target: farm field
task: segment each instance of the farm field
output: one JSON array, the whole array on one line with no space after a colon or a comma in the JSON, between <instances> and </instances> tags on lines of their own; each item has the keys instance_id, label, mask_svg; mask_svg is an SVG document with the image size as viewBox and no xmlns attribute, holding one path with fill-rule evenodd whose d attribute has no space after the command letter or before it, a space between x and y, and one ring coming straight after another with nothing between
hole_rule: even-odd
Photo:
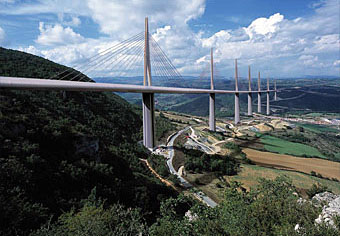
<instances>
[{"instance_id":1,"label":"farm field","mask_svg":"<svg viewBox=\"0 0 340 236\"><path fill-rule=\"evenodd\" d=\"M278 169L271 168L254 165L245 164L241 164L241 168L240 172L236 175L232 176L223 176L228 182L233 181L240 182L245 189L249 190L257 185L260 178L271 179L275 179L276 177L284 175L291 179L294 186L296 186L304 195L306 190L311 188L313 184L320 184L328 187L332 192L336 194L340 194L340 182L333 181L319 178L306 174L293 171ZM220 179L216 178L212 173L189 173L187 177L184 177L205 193L216 202L220 202L222 198L223 188L217 186L224 186Z\"/></svg>"},{"instance_id":2,"label":"farm field","mask_svg":"<svg viewBox=\"0 0 340 236\"><path fill-rule=\"evenodd\" d=\"M308 130L312 131L316 133L328 132L337 133L340 131L334 128L329 127L321 125L309 124L300 124L298 125Z\"/></svg>"},{"instance_id":3,"label":"farm field","mask_svg":"<svg viewBox=\"0 0 340 236\"><path fill-rule=\"evenodd\" d=\"M291 171L274 169L272 168L268 168L255 165L241 164L241 170L238 175L225 177L229 180L237 181L243 183L243 187L249 190L252 187L257 186L259 178L274 179L278 176L284 175L290 178L295 186L300 189L308 189L312 187L312 185L318 183L328 187L332 191L336 194L340 194L340 182L337 182L319 178L302 173Z\"/></svg>"},{"instance_id":4,"label":"farm field","mask_svg":"<svg viewBox=\"0 0 340 236\"><path fill-rule=\"evenodd\" d=\"M244 148L243 152L247 154L247 157L253 161L258 165L263 166L269 166L274 167L278 169L292 170L302 172L309 174L313 171L320 174L324 177L332 178L336 178L340 181L340 163L321 159L317 158L305 158L297 157L289 155L272 153L268 152L264 152L248 148Z\"/></svg>"},{"instance_id":5,"label":"farm field","mask_svg":"<svg viewBox=\"0 0 340 236\"><path fill-rule=\"evenodd\" d=\"M313 157L316 157L327 158L315 148L304 144L287 141L279 138L268 135L265 135L261 137L261 141L264 145L264 147L267 151L272 152L297 156L303 156L305 155Z\"/></svg>"}]
</instances>

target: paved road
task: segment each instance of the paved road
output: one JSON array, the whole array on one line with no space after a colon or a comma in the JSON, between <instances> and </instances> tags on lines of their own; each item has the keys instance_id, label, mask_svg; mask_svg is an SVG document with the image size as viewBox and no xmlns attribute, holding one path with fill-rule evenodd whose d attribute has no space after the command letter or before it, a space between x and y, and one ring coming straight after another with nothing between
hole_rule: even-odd
<instances>
[{"instance_id":1,"label":"paved road","mask_svg":"<svg viewBox=\"0 0 340 236\"><path fill-rule=\"evenodd\" d=\"M168 161L167 159L167 164L171 173L177 176L181 183L185 188L192 188L195 187L186 180L183 177L179 176L178 172L174 169L172 162L174 155L174 151L173 144L176 138L191 127L189 126L184 129L179 131L174 135L171 137L167 145L169 152ZM195 196L203 200L208 206L213 207L217 206L217 203L207 196L202 192L197 192L199 193L195 193Z\"/></svg>"},{"instance_id":2,"label":"paved road","mask_svg":"<svg viewBox=\"0 0 340 236\"><path fill-rule=\"evenodd\" d=\"M189 128L190 128L192 132L190 136L191 140L197 144L199 146L207 153L209 154L213 154L214 152L215 151L211 149L211 148L204 144L198 141L197 137L196 139L197 135L195 134L195 130L190 126Z\"/></svg>"}]
</instances>

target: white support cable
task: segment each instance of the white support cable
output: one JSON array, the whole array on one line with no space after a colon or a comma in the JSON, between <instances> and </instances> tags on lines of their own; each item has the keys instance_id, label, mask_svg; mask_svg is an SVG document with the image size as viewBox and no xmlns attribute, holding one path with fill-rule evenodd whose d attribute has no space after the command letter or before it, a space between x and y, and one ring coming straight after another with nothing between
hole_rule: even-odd
<instances>
[{"instance_id":1,"label":"white support cable","mask_svg":"<svg viewBox=\"0 0 340 236\"><path fill-rule=\"evenodd\" d=\"M158 47L162 54L165 58L169 64L173 69L176 73L178 75L176 76L182 77L180 73L178 72L176 68L172 63L171 61L164 52L159 45L153 38L151 34L150 37L155 43L157 47Z\"/></svg>"},{"instance_id":2,"label":"white support cable","mask_svg":"<svg viewBox=\"0 0 340 236\"><path fill-rule=\"evenodd\" d=\"M143 43L143 41L138 41L137 44L131 45L130 48L127 49L125 53L119 53L124 55L118 60L115 61L115 63L109 63L107 64L111 67L106 66L104 69L105 70L114 70L114 68L124 68L125 64L128 60L130 55L132 54L133 55L140 49ZM124 63L121 65L119 64Z\"/></svg>"},{"instance_id":3,"label":"white support cable","mask_svg":"<svg viewBox=\"0 0 340 236\"><path fill-rule=\"evenodd\" d=\"M159 48L154 40L152 40L155 46L154 45L154 50L156 54L157 52L157 57L159 60L157 61L159 61L164 72L169 78L170 80L172 77L176 77L176 72L175 74L173 70L171 70L171 66L164 58L163 54L159 49Z\"/></svg>"},{"instance_id":4,"label":"white support cable","mask_svg":"<svg viewBox=\"0 0 340 236\"><path fill-rule=\"evenodd\" d=\"M134 66L140 61L142 61L143 57L144 49L142 46L129 61L129 63L127 65L125 70L128 71L132 71ZM123 75L123 71L121 71L119 75L116 77L119 77Z\"/></svg>"},{"instance_id":5,"label":"white support cable","mask_svg":"<svg viewBox=\"0 0 340 236\"><path fill-rule=\"evenodd\" d=\"M112 53L108 57L104 58L103 58L98 62L94 65L91 65L93 66L87 68L83 71L82 72L84 75L86 71L88 73L90 71L91 71L99 66L104 62L104 63L118 55L125 50L127 50L126 47L122 47L118 50L120 51L116 51ZM128 44L129 46L133 45L137 42L139 42L140 41L136 41L132 42ZM77 75L70 79L72 81L80 75L79 73L78 75ZM127 46L126 44L125 46Z\"/></svg>"},{"instance_id":6,"label":"white support cable","mask_svg":"<svg viewBox=\"0 0 340 236\"><path fill-rule=\"evenodd\" d=\"M86 70L88 72L94 70L92 69L97 68L102 65L109 62L112 58L113 59L120 54L125 53L125 51L129 50L130 47L135 45L138 44L138 43L140 39L136 40L138 41L132 41L128 43L130 44L122 45L123 46L119 48L119 50L113 52L108 55L106 56L108 57L103 58L94 65L93 65L90 67L86 68L83 72L83 74Z\"/></svg>"},{"instance_id":7,"label":"white support cable","mask_svg":"<svg viewBox=\"0 0 340 236\"><path fill-rule=\"evenodd\" d=\"M178 75L175 70L169 62L164 55L157 45L157 43L155 49L157 52L158 50L158 57L160 60L160 61L163 65L165 71L166 71L170 78L174 78L178 77Z\"/></svg>"},{"instance_id":8,"label":"white support cable","mask_svg":"<svg viewBox=\"0 0 340 236\"><path fill-rule=\"evenodd\" d=\"M72 69L71 67L66 70L65 70L50 78L51 79L52 79L66 72L71 70L71 72L67 74L58 80L61 80L71 74L74 73L74 70L80 70L80 68L81 68L90 64L91 64L95 58L97 59L104 56L112 50L120 47L125 43L126 43L140 36L143 32L138 33L140 34L134 35L134 36L119 43L93 56L87 59L86 60L84 63L72 66ZM96 58L97 57L99 58Z\"/></svg>"},{"instance_id":9,"label":"white support cable","mask_svg":"<svg viewBox=\"0 0 340 236\"><path fill-rule=\"evenodd\" d=\"M160 60L159 56L155 50L156 50L153 42L151 40L151 58L154 63L155 71L160 74L157 74L161 77L164 77L169 80L171 78L166 70L165 70L163 65Z\"/></svg>"}]
</instances>

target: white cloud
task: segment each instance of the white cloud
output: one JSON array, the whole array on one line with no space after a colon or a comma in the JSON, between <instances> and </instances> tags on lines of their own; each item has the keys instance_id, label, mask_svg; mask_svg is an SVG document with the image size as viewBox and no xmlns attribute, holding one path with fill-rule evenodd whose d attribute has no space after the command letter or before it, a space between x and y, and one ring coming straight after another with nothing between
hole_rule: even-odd
<instances>
[{"instance_id":1,"label":"white cloud","mask_svg":"<svg viewBox=\"0 0 340 236\"><path fill-rule=\"evenodd\" d=\"M18 50L28 53L33 54L39 56L44 56L40 53L42 52L35 47L31 45L30 46L26 48L20 47L19 46Z\"/></svg>"},{"instance_id":2,"label":"white cloud","mask_svg":"<svg viewBox=\"0 0 340 236\"><path fill-rule=\"evenodd\" d=\"M337 60L333 62L333 65L336 67L340 67L340 60Z\"/></svg>"},{"instance_id":3,"label":"white cloud","mask_svg":"<svg viewBox=\"0 0 340 236\"><path fill-rule=\"evenodd\" d=\"M144 25L144 17L149 15L151 26L166 24L176 25L178 27L186 27L186 24L189 20L194 19L200 16L204 13L205 5L205 0L177 0L167 1L165 6L164 1L154 0L125 0L124 2L107 0L88 0L88 7L91 12L91 16L100 26L101 32L111 35L129 35L140 32Z\"/></svg>"},{"instance_id":4,"label":"white cloud","mask_svg":"<svg viewBox=\"0 0 340 236\"><path fill-rule=\"evenodd\" d=\"M308 16L289 19L280 13L274 13L270 16L255 19L248 25L234 30L228 29L221 29L217 32L207 37L202 37L208 32L195 32L190 29L188 22L201 16L205 9L205 0L174 0L170 1L148 0L127 0L123 1L103 0L58 0L38 0L37 4L26 4L10 9L0 9L0 13L19 14L52 13L61 15L60 24L46 26L42 25L39 36L36 42L44 46L42 50L37 44L36 49L45 57L59 62L70 63L94 54L100 47L93 47L99 45L104 48L108 41L115 41L130 37L144 29L144 17L149 15L150 28L154 37L176 66L184 74L200 74L204 64L208 63L210 46L214 48L216 65L226 75L231 75L233 59L238 58L241 68L247 64L252 64L257 69L284 75L301 75L315 73L323 73L338 74L337 66L339 47L339 23L338 0L321 0L314 8L314 13ZM80 17L89 17L98 24L101 32L108 36L103 39L94 40L85 39L70 28L61 26L80 26Z\"/></svg>"},{"instance_id":5,"label":"white cloud","mask_svg":"<svg viewBox=\"0 0 340 236\"><path fill-rule=\"evenodd\" d=\"M324 53L335 52L339 52L340 48L340 43L339 34L327 34L329 35L317 36L316 38L313 42L313 45L305 50L305 52L312 53Z\"/></svg>"},{"instance_id":6,"label":"white cloud","mask_svg":"<svg viewBox=\"0 0 340 236\"><path fill-rule=\"evenodd\" d=\"M63 25L75 27L79 26L81 23L81 22L80 18L76 16L72 16L66 15L63 13L59 13L58 15L58 19Z\"/></svg>"},{"instance_id":7,"label":"white cloud","mask_svg":"<svg viewBox=\"0 0 340 236\"><path fill-rule=\"evenodd\" d=\"M99 25L101 32L117 38L121 38L141 32L143 29L145 16L149 16L151 25L154 29L165 24L176 25L179 27L187 27L187 22L191 20L199 17L204 13L205 7L205 0L173 0L169 1L151 0L126 0L122 1L104 0L52 0L39 0L35 3L29 2L14 6L0 9L0 13L17 15L26 14L42 14L46 13L59 14L68 14L78 16L84 16L92 18Z\"/></svg>"},{"instance_id":8,"label":"white cloud","mask_svg":"<svg viewBox=\"0 0 340 236\"><path fill-rule=\"evenodd\" d=\"M0 26L0 45L2 45L5 41L5 36L6 38L5 32Z\"/></svg>"},{"instance_id":9,"label":"white cloud","mask_svg":"<svg viewBox=\"0 0 340 236\"><path fill-rule=\"evenodd\" d=\"M228 68L232 68L232 59L239 58L241 67L249 63L261 70L265 69L269 72L281 73L286 75L299 75L315 73L323 73L338 74L338 70L334 66L334 59L338 58L340 48L338 19L339 15L338 11L333 9L338 9L337 0L327 0L320 3L314 14L308 17L301 17L294 19L285 19L283 15L277 13L267 18L262 17L254 20L249 26L237 30L221 30L210 37L201 39L202 47L207 48L206 53L208 55L208 48L212 47L217 48L215 55L215 61L220 62L220 67ZM196 63L208 62L209 56L203 56L196 60ZM239 40L235 40L235 32L238 31ZM244 37L244 33L250 37ZM298 59L301 63L295 63ZM320 68L319 72L316 68Z\"/></svg>"},{"instance_id":10,"label":"white cloud","mask_svg":"<svg viewBox=\"0 0 340 236\"><path fill-rule=\"evenodd\" d=\"M308 66L312 66L315 65L316 62L317 64L318 58L317 56L309 55L302 55L299 57L299 61L300 60L302 61L304 65Z\"/></svg>"},{"instance_id":11,"label":"white cloud","mask_svg":"<svg viewBox=\"0 0 340 236\"><path fill-rule=\"evenodd\" d=\"M244 29L251 39L257 34L257 35L261 35L266 36L270 38L272 34L279 30L279 23L283 21L284 17L284 16L279 13L277 13L267 18L262 17L255 20L246 28L244 28Z\"/></svg>"},{"instance_id":12,"label":"white cloud","mask_svg":"<svg viewBox=\"0 0 340 236\"><path fill-rule=\"evenodd\" d=\"M46 25L42 22L39 23L39 28L40 34L37 39L36 41L38 44L51 46L52 45L70 44L79 43L84 41L84 39L81 35L76 33L69 27L64 28L64 27L59 24L53 25L55 26L47 25Z\"/></svg>"},{"instance_id":13,"label":"white cloud","mask_svg":"<svg viewBox=\"0 0 340 236\"><path fill-rule=\"evenodd\" d=\"M66 23L72 26L79 26L81 24L81 20L77 17L72 17L72 20L69 22Z\"/></svg>"}]
</instances>

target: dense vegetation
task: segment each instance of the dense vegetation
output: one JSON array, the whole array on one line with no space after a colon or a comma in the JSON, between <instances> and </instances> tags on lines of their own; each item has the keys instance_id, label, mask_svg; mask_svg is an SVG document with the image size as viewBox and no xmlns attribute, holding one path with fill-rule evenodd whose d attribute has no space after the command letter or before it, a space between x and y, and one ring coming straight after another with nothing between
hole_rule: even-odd
<instances>
[{"instance_id":1,"label":"dense vegetation","mask_svg":"<svg viewBox=\"0 0 340 236\"><path fill-rule=\"evenodd\" d=\"M104 207L119 203L127 207L140 208L147 223L153 222L157 217L161 200L175 194L156 179L139 159L148 157L143 147L136 143L141 139L141 130L142 122L139 110L135 112L127 102L112 93L91 93L69 92L65 94L60 92L26 91L1 90L0 97L0 229L0 235L26 235L30 232L49 220L54 221L63 212L67 212L72 208L75 212L82 207L82 200L87 198L94 188L99 199L105 199ZM13 51L1 49L6 53L6 63L1 63L0 69L5 65L14 65L13 58L20 58L23 54L28 61L36 62L40 69L41 75L50 68L50 62L46 62L46 70L39 62L43 63L44 59ZM28 62L27 66L18 70L6 75L21 76L28 76L34 65ZM29 70L26 74L22 74L25 70Z\"/></svg>"},{"instance_id":2,"label":"dense vegetation","mask_svg":"<svg viewBox=\"0 0 340 236\"><path fill-rule=\"evenodd\" d=\"M216 154L210 155L205 153L198 150L190 149L184 149L183 151L185 155L185 169L189 171L193 171L198 173L204 171L211 172L215 172L218 176L227 175L236 175L239 167L239 162L235 158L230 155L226 155L224 156Z\"/></svg>"},{"instance_id":3,"label":"dense vegetation","mask_svg":"<svg viewBox=\"0 0 340 236\"><path fill-rule=\"evenodd\" d=\"M150 155L148 158L148 160L153 169L161 176L165 178L169 177L170 173L170 172L167 166L165 157L164 156L156 155Z\"/></svg>"},{"instance_id":4,"label":"dense vegetation","mask_svg":"<svg viewBox=\"0 0 340 236\"><path fill-rule=\"evenodd\" d=\"M163 113L160 113L159 116L156 116L156 121L155 119L156 127L155 134L156 140L164 139L168 137L166 136L169 131L172 131L176 129L176 126L172 123L171 122Z\"/></svg>"},{"instance_id":5,"label":"dense vegetation","mask_svg":"<svg viewBox=\"0 0 340 236\"><path fill-rule=\"evenodd\" d=\"M258 187L248 192L244 192L239 190L240 185L236 182L232 182L230 187L227 187L224 193L224 200L216 208L211 208L196 204L191 207L190 212L191 217L184 216L178 212L176 206L183 204L184 198L171 199L167 200L162 206L162 216L157 223L152 226L150 230L150 235L222 235L233 236L256 235L276 236L280 235L293 236L303 235L316 236L334 236L339 235L339 230L335 229L324 224L318 225L314 223L314 219L318 217L320 209L313 206L308 202L298 202L298 197L294 195L295 189L289 180L284 177L278 177L275 181L262 179ZM340 228L340 220L336 218L336 225ZM295 230L296 224L299 224L299 229Z\"/></svg>"}]
</instances>

